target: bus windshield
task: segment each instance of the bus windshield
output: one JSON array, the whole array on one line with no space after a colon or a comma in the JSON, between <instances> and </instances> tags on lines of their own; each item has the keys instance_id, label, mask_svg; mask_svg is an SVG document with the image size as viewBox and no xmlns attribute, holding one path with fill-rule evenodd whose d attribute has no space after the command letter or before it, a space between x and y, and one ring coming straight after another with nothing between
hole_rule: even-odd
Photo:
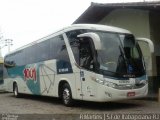
<instances>
[{"instance_id":1,"label":"bus windshield","mask_svg":"<svg viewBox=\"0 0 160 120\"><path fill-rule=\"evenodd\" d=\"M102 45L102 49L97 51L98 60L99 66L99 71L103 74L107 76L120 77L128 77L126 78L133 77L137 77L141 76L145 74L145 70L144 65L142 54L140 49L138 43L136 43L133 35L127 34L112 33L100 31L96 32L100 37Z\"/></svg>"}]
</instances>

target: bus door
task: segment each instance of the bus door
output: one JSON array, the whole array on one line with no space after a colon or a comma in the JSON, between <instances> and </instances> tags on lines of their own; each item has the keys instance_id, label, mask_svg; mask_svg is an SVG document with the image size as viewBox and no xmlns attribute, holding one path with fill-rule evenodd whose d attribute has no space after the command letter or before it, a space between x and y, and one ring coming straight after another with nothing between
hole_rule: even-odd
<instances>
[{"instance_id":1,"label":"bus door","mask_svg":"<svg viewBox=\"0 0 160 120\"><path fill-rule=\"evenodd\" d=\"M81 69L80 74L81 86L82 94L81 95L83 100L91 100L92 99L93 100L96 96L95 97L96 93L96 87L94 81L92 79L94 78L95 74L93 72L83 69Z\"/></svg>"},{"instance_id":2,"label":"bus door","mask_svg":"<svg viewBox=\"0 0 160 120\"><path fill-rule=\"evenodd\" d=\"M77 93L76 91L77 97L78 99L89 100L94 99L96 94L97 88L96 89L95 77L96 75L94 71L94 62L95 58L94 51L98 49L101 49L101 44L99 36L95 33L91 32L86 32L86 30L73 30L75 31L70 31L66 33L67 36L69 40L74 56L76 64L75 64L78 68L76 72L75 73L76 81L76 85Z\"/></svg>"},{"instance_id":3,"label":"bus door","mask_svg":"<svg viewBox=\"0 0 160 120\"><path fill-rule=\"evenodd\" d=\"M96 85L94 79L96 77L94 71L93 53L93 51L91 47L91 43L90 42L92 41L88 40L91 38L83 38L80 42L79 54L80 56L80 78L81 84L82 96L83 100L93 100L95 97L97 89L96 91Z\"/></svg>"}]
</instances>

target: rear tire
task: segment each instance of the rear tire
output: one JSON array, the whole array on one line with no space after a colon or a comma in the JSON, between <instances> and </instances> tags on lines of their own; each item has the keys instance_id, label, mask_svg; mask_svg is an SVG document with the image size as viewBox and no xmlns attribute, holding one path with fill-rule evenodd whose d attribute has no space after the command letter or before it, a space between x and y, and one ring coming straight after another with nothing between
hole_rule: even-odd
<instances>
[{"instance_id":1,"label":"rear tire","mask_svg":"<svg viewBox=\"0 0 160 120\"><path fill-rule=\"evenodd\" d=\"M62 100L64 105L68 107L73 105L73 102L72 95L70 87L68 83L65 83L63 86L62 93L61 91L62 95Z\"/></svg>"},{"instance_id":2,"label":"rear tire","mask_svg":"<svg viewBox=\"0 0 160 120\"><path fill-rule=\"evenodd\" d=\"M15 97L18 98L19 96L18 87L17 83L14 83L13 88L13 92Z\"/></svg>"}]
</instances>

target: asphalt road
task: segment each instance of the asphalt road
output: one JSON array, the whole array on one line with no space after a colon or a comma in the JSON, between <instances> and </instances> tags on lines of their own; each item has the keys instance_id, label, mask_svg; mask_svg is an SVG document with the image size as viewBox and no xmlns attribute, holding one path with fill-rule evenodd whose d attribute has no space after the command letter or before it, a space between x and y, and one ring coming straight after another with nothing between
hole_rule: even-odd
<instances>
[{"instance_id":1,"label":"asphalt road","mask_svg":"<svg viewBox=\"0 0 160 120\"><path fill-rule=\"evenodd\" d=\"M70 114L74 115L75 114L82 114L80 115L87 114L123 114L121 113L128 114L160 114L160 103L156 102L158 101L144 100L126 100L113 102L103 103L88 102L76 101L75 105L72 107L65 107L59 99L50 97L44 97L36 96L24 95L20 98L15 98L12 93L0 93L0 114L48 114L63 114L67 115ZM86 118L83 116L81 116L81 118ZM57 119L53 119L51 120L55 120ZM158 120L160 117L160 116L157 117L159 117Z\"/></svg>"}]
</instances>

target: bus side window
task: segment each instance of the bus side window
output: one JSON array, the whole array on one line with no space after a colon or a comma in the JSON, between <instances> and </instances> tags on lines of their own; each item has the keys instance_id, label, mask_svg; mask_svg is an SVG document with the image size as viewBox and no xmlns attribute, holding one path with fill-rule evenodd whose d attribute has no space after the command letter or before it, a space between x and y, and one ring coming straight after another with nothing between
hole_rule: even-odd
<instances>
[{"instance_id":1,"label":"bus side window","mask_svg":"<svg viewBox=\"0 0 160 120\"><path fill-rule=\"evenodd\" d=\"M69 40L70 45L74 55L75 60L78 65L80 65L80 55L79 50L80 44L79 37L78 39L77 35L87 32L84 30L72 30L74 31L70 31L66 33L67 36Z\"/></svg>"},{"instance_id":2,"label":"bus side window","mask_svg":"<svg viewBox=\"0 0 160 120\"><path fill-rule=\"evenodd\" d=\"M90 42L88 38L82 38L84 39L80 41L80 49L79 47L80 51L80 66L88 70L93 70L94 66L93 63L93 56L91 48Z\"/></svg>"},{"instance_id":3,"label":"bus side window","mask_svg":"<svg viewBox=\"0 0 160 120\"><path fill-rule=\"evenodd\" d=\"M89 38L85 38L82 40L79 39L81 38L76 37L80 34L87 32L86 30L73 30L75 31L70 31L66 33L67 36L69 40L70 44L71 47L73 52L76 63L83 68L84 68L88 70L93 70L94 68L93 55L92 53L90 40Z\"/></svg>"}]
</instances>

